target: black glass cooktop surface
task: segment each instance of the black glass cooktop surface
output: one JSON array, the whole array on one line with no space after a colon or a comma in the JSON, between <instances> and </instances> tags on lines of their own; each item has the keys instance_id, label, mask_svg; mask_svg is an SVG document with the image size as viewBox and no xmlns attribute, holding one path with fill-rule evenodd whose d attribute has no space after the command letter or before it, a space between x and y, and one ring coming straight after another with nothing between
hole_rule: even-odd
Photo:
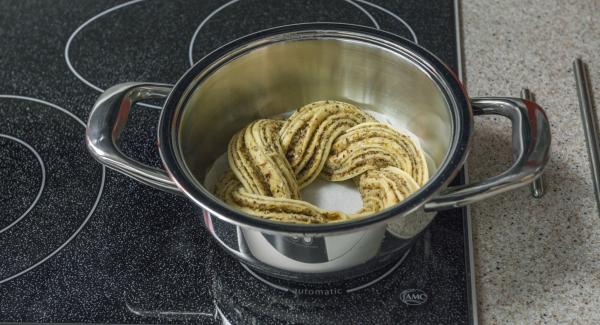
<instances>
[{"instance_id":1,"label":"black glass cooktop surface","mask_svg":"<svg viewBox=\"0 0 600 325\"><path fill-rule=\"evenodd\" d=\"M0 5L0 161L0 322L99 323L130 323L273 324L277 323L372 324L473 324L474 314L470 267L468 217L464 208L441 213L404 258L385 270L351 281L318 286L290 284L253 274L219 249L202 224L200 210L184 198L157 191L99 165L88 155L84 141L85 121L95 100L103 90L119 82L132 81L174 82L199 58L232 39L269 27L300 22L331 21L367 25L396 33L425 46L460 74L456 3L452 1L385 0L201 1L177 0L91 1L4 0ZM154 166L160 166L155 139L160 103L135 107L123 136L125 153Z\"/></svg>"}]
</instances>

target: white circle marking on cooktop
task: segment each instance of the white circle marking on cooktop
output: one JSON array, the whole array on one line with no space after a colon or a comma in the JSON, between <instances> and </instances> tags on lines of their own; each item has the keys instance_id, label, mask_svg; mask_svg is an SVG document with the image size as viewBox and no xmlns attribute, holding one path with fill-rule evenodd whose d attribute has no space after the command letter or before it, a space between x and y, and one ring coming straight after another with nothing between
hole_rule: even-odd
<instances>
[{"instance_id":1,"label":"white circle marking on cooktop","mask_svg":"<svg viewBox=\"0 0 600 325\"><path fill-rule=\"evenodd\" d=\"M16 142L22 145L27 148L30 152L34 154L39 163L42 173L42 177L40 187L34 200L22 215L16 219L8 225L0 230L0 234L8 230L19 222L28 215L31 210L35 207L41 196L46 182L46 171L44 162L38 152L30 145L24 141L18 138L5 134L0 133L0 137L8 139Z\"/></svg>"},{"instance_id":2,"label":"white circle marking on cooktop","mask_svg":"<svg viewBox=\"0 0 600 325\"><path fill-rule=\"evenodd\" d=\"M209 20L215 15L226 8L242 0L232 0L222 5L213 11L208 15L205 18L198 26L192 36L188 50L188 56L191 67L194 65L193 52L195 41L200 31ZM373 22L377 29L379 29L379 25L375 18L365 9L351 0L343 0L351 4L366 14L369 19Z\"/></svg>"},{"instance_id":3,"label":"white circle marking on cooktop","mask_svg":"<svg viewBox=\"0 0 600 325\"><path fill-rule=\"evenodd\" d=\"M233 4L234 4L241 0L232 0L222 5L213 11L208 15L205 18L199 25L194 32L192 36L188 50L188 54L190 65L192 65L192 67L194 63L193 56L193 48L195 41L196 38L198 34L205 24L215 15L222 10Z\"/></svg>"},{"instance_id":4,"label":"white circle marking on cooktop","mask_svg":"<svg viewBox=\"0 0 600 325\"><path fill-rule=\"evenodd\" d=\"M242 0L232 0L222 5L206 16L204 20L199 24L191 38L190 44L188 48L188 56L191 67L194 65L193 52L194 45L197 37L200 31L209 20L215 15L226 8ZM348 3L349 3L360 10L362 12L369 18L377 29L380 29L379 23L377 21L369 12L360 5L354 2L355 0L343 0ZM410 31L412 31L409 26Z\"/></svg>"},{"instance_id":5,"label":"white circle marking on cooktop","mask_svg":"<svg viewBox=\"0 0 600 325\"><path fill-rule=\"evenodd\" d=\"M357 8L367 16L373 23L376 28L380 29L379 23L377 21L370 13L370 12L356 2L359 2L372 7L381 11L391 16L398 21L409 30L414 42L418 45L418 39L415 32L409 24L404 20L400 17L389 10L379 5L370 2L365 0L343 0L346 2L351 4ZM200 31L208 21L216 14L231 5L242 0L231 0L216 9L207 16L199 25L195 31L190 42L188 50L188 56L191 67L194 65L193 52L195 41Z\"/></svg>"},{"instance_id":6,"label":"white circle marking on cooktop","mask_svg":"<svg viewBox=\"0 0 600 325\"><path fill-rule=\"evenodd\" d=\"M99 202L102 195L105 183L106 168L102 164L102 174L100 187L95 202L84 220L71 236L62 244L52 252L36 262L32 265L10 276L0 280L0 284L10 281L36 268L54 256L70 243L82 230L89 221L95 210ZM0 98L24 100L44 105L64 113L75 120L85 128L87 126L84 122L71 112L63 108L49 102L31 97L15 95L6 95L0 94Z\"/></svg>"},{"instance_id":7,"label":"white circle marking on cooktop","mask_svg":"<svg viewBox=\"0 0 600 325\"><path fill-rule=\"evenodd\" d=\"M144 0L133 0L110 8L105 10L94 16L86 21L75 30L70 36L67 41L64 51L64 55L66 63L71 72L80 80L88 86L95 90L99 92L104 92L104 89L97 86L83 77L74 67L71 62L69 52L71 44L74 39L79 32L94 21L109 13L139 2L146 1ZM162 107L150 104L142 103L138 103L138 105L157 109L162 109Z\"/></svg>"},{"instance_id":8,"label":"white circle marking on cooktop","mask_svg":"<svg viewBox=\"0 0 600 325\"><path fill-rule=\"evenodd\" d=\"M363 7L352 0L344 0L347 2L351 4L357 8L361 11L371 20L374 25L376 29L380 29L380 26L378 22L370 12Z\"/></svg>"},{"instance_id":9,"label":"white circle marking on cooktop","mask_svg":"<svg viewBox=\"0 0 600 325\"><path fill-rule=\"evenodd\" d=\"M411 34L411 35L413 39L414 43L418 44L418 39L416 34L410 25L404 20L396 14L395 14L389 10L379 5L370 2L365 0L353 0L351 1L355 1L368 5L381 11L388 14L397 20L407 28Z\"/></svg>"}]
</instances>

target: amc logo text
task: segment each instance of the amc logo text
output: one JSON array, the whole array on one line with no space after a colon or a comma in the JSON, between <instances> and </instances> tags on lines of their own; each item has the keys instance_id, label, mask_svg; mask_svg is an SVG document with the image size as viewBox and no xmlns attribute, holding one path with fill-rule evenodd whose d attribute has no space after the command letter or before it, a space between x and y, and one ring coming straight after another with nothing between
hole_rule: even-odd
<instances>
[{"instance_id":1,"label":"amc logo text","mask_svg":"<svg viewBox=\"0 0 600 325\"><path fill-rule=\"evenodd\" d=\"M426 293L419 289L408 289L401 292L400 297L401 301L407 305L420 305L426 302L428 297Z\"/></svg>"}]
</instances>

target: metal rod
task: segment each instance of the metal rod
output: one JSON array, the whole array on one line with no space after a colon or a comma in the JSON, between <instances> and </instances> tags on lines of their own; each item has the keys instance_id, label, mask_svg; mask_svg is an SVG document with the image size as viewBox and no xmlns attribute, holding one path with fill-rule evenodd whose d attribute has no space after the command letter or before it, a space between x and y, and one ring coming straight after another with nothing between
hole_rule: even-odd
<instances>
[{"instance_id":1,"label":"metal rod","mask_svg":"<svg viewBox=\"0 0 600 325\"><path fill-rule=\"evenodd\" d=\"M576 85L586 141L588 149L588 153L591 166L591 171L593 179L594 193L598 208L600 208L600 160L598 142L598 129L596 115L593 109L591 89L585 63L579 58L578 58L573 61L573 67L575 74Z\"/></svg>"},{"instance_id":2,"label":"metal rod","mask_svg":"<svg viewBox=\"0 0 600 325\"><path fill-rule=\"evenodd\" d=\"M541 175L531 183L530 188L531 195L535 198L541 198L545 193L545 191L543 181L543 176ZM531 101L535 101L534 95L531 92L528 88L522 88L521 93L521 98Z\"/></svg>"}]
</instances>

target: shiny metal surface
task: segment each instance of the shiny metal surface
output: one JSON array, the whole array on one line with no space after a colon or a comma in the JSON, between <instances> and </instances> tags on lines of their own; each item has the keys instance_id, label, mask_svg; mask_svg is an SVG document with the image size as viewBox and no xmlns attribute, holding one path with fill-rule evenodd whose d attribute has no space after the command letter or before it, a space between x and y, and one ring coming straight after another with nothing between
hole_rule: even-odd
<instances>
[{"instance_id":1,"label":"shiny metal surface","mask_svg":"<svg viewBox=\"0 0 600 325\"><path fill-rule=\"evenodd\" d=\"M545 193L543 177L541 174L538 178L533 181L530 185L530 189L531 195L535 198L541 198ZM528 88L523 88L521 91L520 97L523 99L529 100L530 101L535 102L535 100L534 96Z\"/></svg>"},{"instance_id":2,"label":"shiny metal surface","mask_svg":"<svg viewBox=\"0 0 600 325\"><path fill-rule=\"evenodd\" d=\"M174 181L163 171L140 163L124 155L119 148L120 135L127 122L128 114L131 107L135 102L146 99L159 98L165 98L170 92L172 87L167 85L142 83L124 83L112 87L104 92L97 100L90 114L86 130L86 144L93 157L101 163L109 167L133 178L145 184L170 192L180 193Z\"/></svg>"},{"instance_id":3,"label":"shiny metal surface","mask_svg":"<svg viewBox=\"0 0 600 325\"><path fill-rule=\"evenodd\" d=\"M469 101L454 73L430 53L411 42L396 35L366 27L342 24L315 23L284 26L256 33L230 43L199 61L178 83L164 107L159 126L159 149L166 168L187 196L212 214L230 223L272 233L284 233L294 236L313 236L357 231L362 228L389 223L420 208L426 201L446 186L456 175L465 160L472 128L472 114ZM225 152L227 143L234 133L252 120L289 112L311 101L323 99L336 99L354 103L366 109L381 113L397 121L420 138L422 146L433 162L430 181L416 193L399 205L382 211L367 218L358 218L351 221L318 225L280 223L253 217L230 208L214 196L204 185L205 175L215 160Z\"/></svg>"},{"instance_id":4,"label":"shiny metal surface","mask_svg":"<svg viewBox=\"0 0 600 325\"><path fill-rule=\"evenodd\" d=\"M88 138L90 150L101 162L148 184L170 191L180 190L204 210L204 221L208 230L226 251L254 269L272 276L298 281L319 282L357 276L383 267L398 260L409 250L416 237L428 226L436 213L423 210L424 204L429 201L428 208L439 209L467 204L529 182L539 174L547 161L550 136L546 118L541 109L533 103L516 99L493 98L475 99L472 104L454 73L428 51L398 36L370 28L344 24L316 23L280 27L253 34L228 44L202 59L184 75L170 93L161 114L158 131L160 154L171 180L161 171L152 170L121 155L111 138L111 129L119 130L124 125L128 108L133 100L167 93L169 89L147 84L130 84L110 89L99 100L90 119ZM322 225L306 225L279 223L247 215L229 207L214 196L203 184L207 173L216 159L226 152L227 143L234 133L253 120L289 112L309 102L324 99L335 99L350 102L385 115L418 136L424 149L433 162L430 181L417 192L398 205L366 218ZM506 173L465 188L444 190L460 169L466 157L472 130L473 108L477 114L499 114L512 118L514 147L519 153L517 163Z\"/></svg>"},{"instance_id":5,"label":"shiny metal surface","mask_svg":"<svg viewBox=\"0 0 600 325\"><path fill-rule=\"evenodd\" d=\"M446 98L433 78L407 58L378 46L353 40L331 39L316 34L310 39L283 42L274 39L272 43L249 51L220 67L196 86L181 111L178 139L182 159L190 174L194 176L199 184L203 184L206 173L216 159L225 153L229 139L241 128L259 118L268 118L287 113L314 101L328 99L350 102L362 108L381 113L396 121L401 121L404 127L419 137L424 149L433 160L436 166L440 166L448 154L453 138L453 126L451 113Z\"/></svg>"},{"instance_id":6,"label":"shiny metal surface","mask_svg":"<svg viewBox=\"0 0 600 325\"><path fill-rule=\"evenodd\" d=\"M573 62L577 92L583 125L587 146L594 190L594 194L598 208L600 209L600 149L598 146L598 134L597 116L593 107L593 97L591 93L591 86L586 64L578 57Z\"/></svg>"},{"instance_id":7,"label":"shiny metal surface","mask_svg":"<svg viewBox=\"0 0 600 325\"><path fill-rule=\"evenodd\" d=\"M550 126L544 111L539 106L533 102L516 98L490 98L476 98L472 99L473 110L475 115L501 115L510 119L513 127L512 137L513 155L516 159L508 170L499 175L495 176L483 181L456 188L447 189L424 205L426 210L436 210L464 206L519 187L530 183L540 176L549 159L551 137Z\"/></svg>"}]
</instances>

